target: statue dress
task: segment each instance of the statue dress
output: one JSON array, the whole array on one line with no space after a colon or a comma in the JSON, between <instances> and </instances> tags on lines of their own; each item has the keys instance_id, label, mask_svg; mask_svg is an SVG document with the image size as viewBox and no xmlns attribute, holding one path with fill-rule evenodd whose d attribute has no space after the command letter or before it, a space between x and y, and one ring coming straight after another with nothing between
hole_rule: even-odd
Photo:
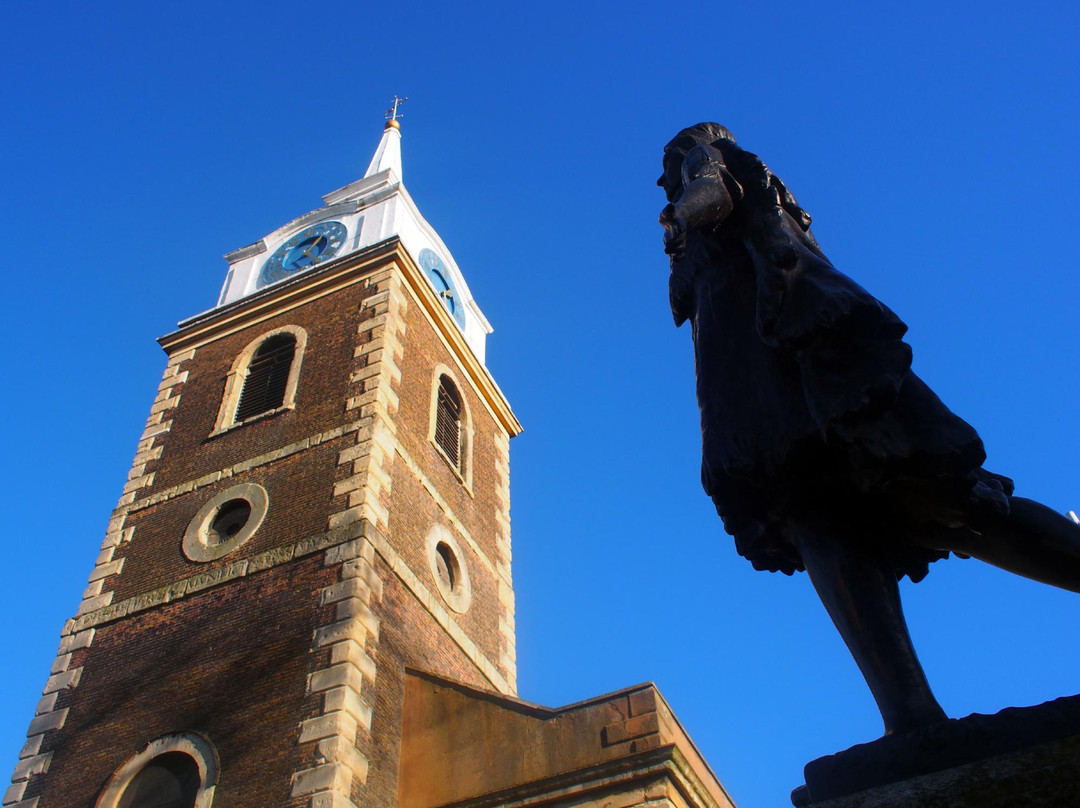
<instances>
[{"instance_id":1,"label":"statue dress","mask_svg":"<svg viewBox=\"0 0 1080 808\"><path fill-rule=\"evenodd\" d=\"M783 184L758 158L724 138L691 146L682 155L680 191L665 211L669 231L681 204L694 219L673 251L669 291L675 323L692 322L703 445L702 480L738 550L758 568L790 574L804 568L789 526L809 523L841 535L845 541L868 542L897 575L921 580L933 560L947 557L949 552L916 545L910 539L926 526L955 527L983 508L1007 512L1011 481L981 469L986 454L976 430L948 409L911 368L911 349L902 339L907 326L887 307L830 264L809 230L810 219ZM667 159L681 156L675 140L669 146Z\"/></svg>"}]
</instances>

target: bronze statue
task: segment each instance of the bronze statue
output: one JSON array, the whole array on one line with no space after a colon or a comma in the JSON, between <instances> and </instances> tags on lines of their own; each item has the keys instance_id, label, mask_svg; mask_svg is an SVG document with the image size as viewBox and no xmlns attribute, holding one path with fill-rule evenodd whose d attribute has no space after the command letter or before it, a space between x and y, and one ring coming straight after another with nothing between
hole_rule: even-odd
<instances>
[{"instance_id":1,"label":"bronze statue","mask_svg":"<svg viewBox=\"0 0 1080 808\"><path fill-rule=\"evenodd\" d=\"M740 148L728 129L710 122L683 129L665 148L660 184L669 200L660 217L671 262L670 301L676 324L691 320L703 441L702 480L739 552L758 569L791 573L804 569L870 687L889 734L945 720L913 650L900 603L897 581L905 575L918 582L927 574L929 563L949 556L973 557L1036 580L1080 593L1080 526L1037 502L1013 496L1013 481L981 468L986 455L976 430L948 409L911 368L911 348L901 340L907 328L892 311L831 265L810 231L810 216L757 156Z\"/></svg>"}]
</instances>

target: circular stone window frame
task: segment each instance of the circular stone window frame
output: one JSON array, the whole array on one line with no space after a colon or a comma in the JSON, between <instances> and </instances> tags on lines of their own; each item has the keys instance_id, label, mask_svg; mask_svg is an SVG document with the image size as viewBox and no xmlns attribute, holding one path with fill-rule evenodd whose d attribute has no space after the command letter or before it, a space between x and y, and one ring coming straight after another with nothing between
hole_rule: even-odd
<instances>
[{"instance_id":1,"label":"circular stone window frame","mask_svg":"<svg viewBox=\"0 0 1080 808\"><path fill-rule=\"evenodd\" d=\"M472 593L470 577L462 547L447 528L442 525L433 525L426 538L427 556L431 575L443 600L452 611L461 614L468 610L471 604ZM449 560L454 568L452 572L455 578L455 584L452 588L448 586L439 573L438 565L439 553L438 547L442 544L448 547L451 556Z\"/></svg>"},{"instance_id":2,"label":"circular stone window frame","mask_svg":"<svg viewBox=\"0 0 1080 808\"><path fill-rule=\"evenodd\" d=\"M160 737L152 741L141 751L130 758L115 771L95 804L95 808L116 808L127 788L138 774L155 758L170 752L184 753L194 759L200 776L200 785L193 808L211 808L220 766L217 752L214 746L206 737L194 732L179 732Z\"/></svg>"},{"instance_id":3,"label":"circular stone window frame","mask_svg":"<svg viewBox=\"0 0 1080 808\"><path fill-rule=\"evenodd\" d=\"M218 494L203 505L188 525L182 543L183 553L189 560L202 563L217 560L246 543L259 528L264 520L268 509L269 499L267 492L260 484L247 483L228 488ZM251 512L244 526L231 538L224 542L214 543L210 542L210 527L224 505L239 498L249 502Z\"/></svg>"}]
</instances>

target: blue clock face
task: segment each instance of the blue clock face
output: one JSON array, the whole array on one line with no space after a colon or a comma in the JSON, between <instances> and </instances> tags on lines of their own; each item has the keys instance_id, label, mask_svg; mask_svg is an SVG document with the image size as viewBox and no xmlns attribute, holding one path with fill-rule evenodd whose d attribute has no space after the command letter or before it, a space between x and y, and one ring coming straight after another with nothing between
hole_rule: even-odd
<instances>
[{"instance_id":1,"label":"blue clock face","mask_svg":"<svg viewBox=\"0 0 1080 808\"><path fill-rule=\"evenodd\" d=\"M319 223L306 228L293 236L278 248L263 266L257 284L259 288L280 280L292 274L309 268L334 256L344 244L346 236L346 227L337 220Z\"/></svg>"},{"instance_id":2,"label":"blue clock face","mask_svg":"<svg viewBox=\"0 0 1080 808\"><path fill-rule=\"evenodd\" d=\"M433 250L426 248L420 251L419 260L420 266L427 274L444 305L461 328L464 328L465 322L463 305L458 296L450 274L444 263Z\"/></svg>"}]
</instances>

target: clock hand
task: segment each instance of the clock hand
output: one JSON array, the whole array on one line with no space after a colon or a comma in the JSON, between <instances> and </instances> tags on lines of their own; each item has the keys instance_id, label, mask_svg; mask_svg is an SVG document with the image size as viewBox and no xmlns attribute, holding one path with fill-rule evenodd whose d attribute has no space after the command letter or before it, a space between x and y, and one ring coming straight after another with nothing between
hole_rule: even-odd
<instances>
[{"instance_id":1,"label":"clock hand","mask_svg":"<svg viewBox=\"0 0 1080 808\"><path fill-rule=\"evenodd\" d=\"M325 241L325 237L320 236L311 244L306 249L302 250L302 253L312 259L312 261L316 261L319 255L322 251L321 247L317 253L312 253L308 251L319 247L321 243Z\"/></svg>"}]
</instances>

